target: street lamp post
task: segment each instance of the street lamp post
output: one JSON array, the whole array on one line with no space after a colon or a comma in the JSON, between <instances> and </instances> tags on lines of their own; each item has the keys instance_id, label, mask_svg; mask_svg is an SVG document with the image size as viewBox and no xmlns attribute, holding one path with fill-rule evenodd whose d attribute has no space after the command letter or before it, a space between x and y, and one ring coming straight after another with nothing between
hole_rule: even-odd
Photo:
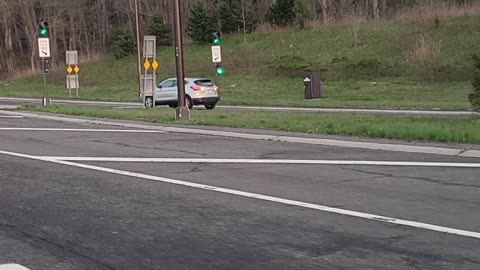
<instances>
[{"instance_id":1,"label":"street lamp post","mask_svg":"<svg viewBox=\"0 0 480 270\"><path fill-rule=\"evenodd\" d=\"M190 120L190 110L186 107L185 102L185 90L184 69L183 48L182 25L181 13L180 0L174 0L174 21L175 43L176 67L177 78L178 96L178 106L176 112L176 120Z\"/></svg>"}]
</instances>

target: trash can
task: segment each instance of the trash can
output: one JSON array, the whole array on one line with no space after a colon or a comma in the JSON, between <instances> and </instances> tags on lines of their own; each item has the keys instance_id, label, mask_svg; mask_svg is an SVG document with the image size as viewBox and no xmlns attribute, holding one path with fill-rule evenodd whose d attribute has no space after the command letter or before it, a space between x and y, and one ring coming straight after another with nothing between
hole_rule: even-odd
<instances>
[{"instance_id":1,"label":"trash can","mask_svg":"<svg viewBox=\"0 0 480 270\"><path fill-rule=\"evenodd\" d=\"M318 99L323 97L321 81L320 75L320 72L315 70L305 70L304 77L304 93L305 99Z\"/></svg>"}]
</instances>

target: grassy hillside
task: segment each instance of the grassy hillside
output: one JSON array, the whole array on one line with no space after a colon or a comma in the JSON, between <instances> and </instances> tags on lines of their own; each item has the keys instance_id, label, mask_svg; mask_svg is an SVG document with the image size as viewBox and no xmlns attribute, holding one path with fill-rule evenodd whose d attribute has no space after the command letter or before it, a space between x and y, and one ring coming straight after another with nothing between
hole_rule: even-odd
<instances>
[{"instance_id":1,"label":"grassy hillside","mask_svg":"<svg viewBox=\"0 0 480 270\"><path fill-rule=\"evenodd\" d=\"M217 80L222 87L223 104L262 105L278 105L324 107L360 107L470 109L467 96L471 89L472 66L471 55L479 51L480 37L480 17L468 16L441 20L438 26L433 21L392 21L368 22L361 24L358 34L359 45L353 46L352 26L333 26L328 28L300 30L286 30L225 38L222 44L226 76ZM110 60L81 65L81 96L88 99L137 100L135 57L118 60ZM188 76L209 76L214 70L210 60L210 45L201 46L192 44L185 47L186 72ZM302 69L309 67L321 70L327 95L325 99L313 101L303 101ZM21 96L42 96L41 78L28 78L15 81L5 82L0 85L0 96L12 95ZM159 79L174 75L174 48L160 48L158 53L161 66L158 72ZM57 67L57 71L49 76L53 96L62 97L69 96L64 89L64 67Z\"/></svg>"}]
</instances>

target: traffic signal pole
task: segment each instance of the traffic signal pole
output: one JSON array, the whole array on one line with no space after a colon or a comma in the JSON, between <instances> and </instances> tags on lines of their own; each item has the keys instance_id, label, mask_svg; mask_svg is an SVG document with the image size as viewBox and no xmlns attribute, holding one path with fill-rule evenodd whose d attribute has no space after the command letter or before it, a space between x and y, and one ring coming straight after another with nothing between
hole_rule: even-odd
<instances>
[{"instance_id":1,"label":"traffic signal pole","mask_svg":"<svg viewBox=\"0 0 480 270\"><path fill-rule=\"evenodd\" d=\"M48 60L44 58L42 60L42 70L44 89L44 96L42 100L42 105L46 107L51 105L51 100L49 97L47 85L47 81L48 65Z\"/></svg>"},{"instance_id":2,"label":"traffic signal pole","mask_svg":"<svg viewBox=\"0 0 480 270\"><path fill-rule=\"evenodd\" d=\"M43 78L44 90L44 94L42 100L42 106L51 106L51 99L49 98L47 84L47 75L50 70L49 63L48 59L51 57L50 47L49 30L49 26L47 21L43 20L38 23L39 32L40 34L40 38L38 38L39 51L38 52L41 59L41 66Z\"/></svg>"},{"instance_id":3,"label":"traffic signal pole","mask_svg":"<svg viewBox=\"0 0 480 270\"><path fill-rule=\"evenodd\" d=\"M190 110L186 107L185 102L185 81L184 70L183 47L182 24L181 13L180 0L174 0L174 21L175 43L176 65L177 80L178 94L178 106L176 110L176 120L179 121L190 120Z\"/></svg>"}]
</instances>

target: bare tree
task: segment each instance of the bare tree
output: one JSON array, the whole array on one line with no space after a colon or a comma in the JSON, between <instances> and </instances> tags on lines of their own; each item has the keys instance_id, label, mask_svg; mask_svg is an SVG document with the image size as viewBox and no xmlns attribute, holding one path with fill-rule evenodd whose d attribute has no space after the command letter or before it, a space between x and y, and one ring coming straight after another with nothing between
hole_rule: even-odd
<instances>
[{"instance_id":1,"label":"bare tree","mask_svg":"<svg viewBox=\"0 0 480 270\"><path fill-rule=\"evenodd\" d=\"M380 19L380 15L379 4L378 0L372 0L373 15L374 19L375 20L376 20Z\"/></svg>"}]
</instances>

